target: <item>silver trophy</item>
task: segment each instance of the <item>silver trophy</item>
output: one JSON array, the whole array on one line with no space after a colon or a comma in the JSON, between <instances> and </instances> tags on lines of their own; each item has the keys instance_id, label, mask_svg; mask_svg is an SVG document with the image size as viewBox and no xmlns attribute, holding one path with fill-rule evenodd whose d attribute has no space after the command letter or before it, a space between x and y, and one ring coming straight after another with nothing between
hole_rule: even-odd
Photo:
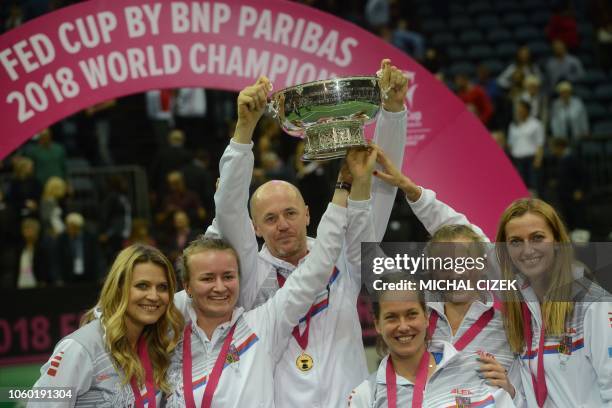
<instances>
[{"instance_id":1,"label":"silver trophy","mask_svg":"<svg viewBox=\"0 0 612 408\"><path fill-rule=\"evenodd\" d=\"M274 93L268 106L273 115L278 119L283 130L290 135L304 138L305 145L303 160L326 160L344 157L348 148L367 145L364 133L365 125L373 121L380 109L381 101L381 91L378 76L356 76L316 81L289 87Z\"/></svg>"}]
</instances>

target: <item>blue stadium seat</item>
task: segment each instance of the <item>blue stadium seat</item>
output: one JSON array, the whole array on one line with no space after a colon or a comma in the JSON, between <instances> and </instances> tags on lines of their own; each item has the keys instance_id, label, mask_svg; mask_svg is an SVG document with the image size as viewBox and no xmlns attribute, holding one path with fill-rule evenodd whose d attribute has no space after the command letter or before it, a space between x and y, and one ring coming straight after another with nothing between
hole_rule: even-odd
<instances>
[{"instance_id":1,"label":"blue stadium seat","mask_svg":"<svg viewBox=\"0 0 612 408\"><path fill-rule=\"evenodd\" d=\"M604 71L600 69L590 69L585 72L585 75L581 78L577 82L582 84L591 85L605 84L607 81L607 77Z\"/></svg>"},{"instance_id":2,"label":"blue stadium seat","mask_svg":"<svg viewBox=\"0 0 612 408\"><path fill-rule=\"evenodd\" d=\"M483 60L489 59L493 58L496 54L493 48L487 45L480 44L478 45L474 45L468 48L467 53L468 58L474 61L479 62Z\"/></svg>"},{"instance_id":3,"label":"blue stadium seat","mask_svg":"<svg viewBox=\"0 0 612 408\"><path fill-rule=\"evenodd\" d=\"M593 94L594 99L603 103L607 103L612 102L612 84L608 84L604 85L601 85L595 88L595 90Z\"/></svg>"},{"instance_id":4,"label":"blue stadium seat","mask_svg":"<svg viewBox=\"0 0 612 408\"><path fill-rule=\"evenodd\" d=\"M581 85L574 85L573 88L573 94L579 97L584 101L588 101L593 98L592 97L592 93L588 87Z\"/></svg>"},{"instance_id":5,"label":"blue stadium seat","mask_svg":"<svg viewBox=\"0 0 612 408\"><path fill-rule=\"evenodd\" d=\"M506 0L504 1L500 1L496 3L496 8L499 14L501 14L515 11L520 10L520 6L519 5L516 1Z\"/></svg>"},{"instance_id":6,"label":"blue stadium seat","mask_svg":"<svg viewBox=\"0 0 612 408\"><path fill-rule=\"evenodd\" d=\"M476 18L476 25L480 28L484 30L493 30L497 28L501 25L501 22L497 16L493 14L486 14L480 16Z\"/></svg>"},{"instance_id":7,"label":"blue stadium seat","mask_svg":"<svg viewBox=\"0 0 612 408\"><path fill-rule=\"evenodd\" d=\"M447 54L450 60L455 61L462 59L465 57L465 53L463 49L461 47L455 46L450 46L446 51Z\"/></svg>"},{"instance_id":8,"label":"blue stadium seat","mask_svg":"<svg viewBox=\"0 0 612 408\"><path fill-rule=\"evenodd\" d=\"M475 65L469 62L465 61L460 61L451 65L449 71L451 77L450 79L456 75L462 73L466 74L470 77L474 75L475 71Z\"/></svg>"},{"instance_id":9,"label":"blue stadium seat","mask_svg":"<svg viewBox=\"0 0 612 408\"><path fill-rule=\"evenodd\" d=\"M482 64L486 65L489 69L491 73L492 76L497 76L505 68L505 64L500 60L496 59L489 59L481 62Z\"/></svg>"},{"instance_id":10,"label":"blue stadium seat","mask_svg":"<svg viewBox=\"0 0 612 408\"><path fill-rule=\"evenodd\" d=\"M459 37L459 41L464 44L470 46L468 45L472 45L484 42L484 40L483 36L480 31L476 30L468 30L466 31L461 33Z\"/></svg>"},{"instance_id":11,"label":"blue stadium seat","mask_svg":"<svg viewBox=\"0 0 612 408\"><path fill-rule=\"evenodd\" d=\"M612 123L611 119L606 121L597 122L594 126L592 132L593 136L601 136L599 137L608 136L612 136Z\"/></svg>"},{"instance_id":12,"label":"blue stadium seat","mask_svg":"<svg viewBox=\"0 0 612 408\"><path fill-rule=\"evenodd\" d=\"M492 7L490 3L485 1L477 1L479 2L475 2L468 4L467 9L468 13L472 14L472 15L480 13L488 12L492 12Z\"/></svg>"},{"instance_id":13,"label":"blue stadium seat","mask_svg":"<svg viewBox=\"0 0 612 408\"><path fill-rule=\"evenodd\" d=\"M444 20L436 18L437 19L429 19L423 20L422 25L423 30L427 33L435 33L441 31L447 30L447 26Z\"/></svg>"},{"instance_id":14,"label":"blue stadium seat","mask_svg":"<svg viewBox=\"0 0 612 408\"><path fill-rule=\"evenodd\" d=\"M448 32L440 32L435 34L434 34L431 40L432 45L433 45L438 48L444 48L449 45L454 43L456 39L454 35L452 33Z\"/></svg>"},{"instance_id":15,"label":"blue stadium seat","mask_svg":"<svg viewBox=\"0 0 612 408\"><path fill-rule=\"evenodd\" d=\"M524 14L516 13L511 13L502 17L502 21L507 25L505 26L513 27L517 27L521 25L526 25L528 22L526 17Z\"/></svg>"},{"instance_id":16,"label":"blue stadium seat","mask_svg":"<svg viewBox=\"0 0 612 408\"><path fill-rule=\"evenodd\" d=\"M534 41L527 44L533 57L537 59L544 57L550 56L552 50L549 43L545 41Z\"/></svg>"},{"instance_id":17,"label":"blue stadium seat","mask_svg":"<svg viewBox=\"0 0 612 408\"><path fill-rule=\"evenodd\" d=\"M539 29L533 26L521 26L516 28L514 32L514 37L518 42L523 43L537 39L544 38L544 33L542 29Z\"/></svg>"},{"instance_id":18,"label":"blue stadium seat","mask_svg":"<svg viewBox=\"0 0 612 408\"><path fill-rule=\"evenodd\" d=\"M550 18L550 11L536 11L534 12L529 14L529 15L528 19L530 23L543 27L546 25Z\"/></svg>"},{"instance_id":19,"label":"blue stadium seat","mask_svg":"<svg viewBox=\"0 0 612 408\"><path fill-rule=\"evenodd\" d=\"M512 33L508 30L504 28L498 28L493 30L487 35L487 39L492 45L496 45L499 43L512 40Z\"/></svg>"},{"instance_id":20,"label":"blue stadium seat","mask_svg":"<svg viewBox=\"0 0 612 408\"><path fill-rule=\"evenodd\" d=\"M497 57L502 59L509 60L513 59L515 55L518 48L517 44L513 42L504 42L496 46L496 51Z\"/></svg>"},{"instance_id":21,"label":"blue stadium seat","mask_svg":"<svg viewBox=\"0 0 612 408\"><path fill-rule=\"evenodd\" d=\"M606 109L603 105L597 102L590 102L586 104L586 108L588 115L589 119L591 122L600 120L606 118L609 114Z\"/></svg>"},{"instance_id":22,"label":"blue stadium seat","mask_svg":"<svg viewBox=\"0 0 612 408\"><path fill-rule=\"evenodd\" d=\"M450 19L449 21L449 25L451 29L456 30L470 29L473 25L472 21L468 16L464 15L465 16L456 16Z\"/></svg>"}]
</instances>

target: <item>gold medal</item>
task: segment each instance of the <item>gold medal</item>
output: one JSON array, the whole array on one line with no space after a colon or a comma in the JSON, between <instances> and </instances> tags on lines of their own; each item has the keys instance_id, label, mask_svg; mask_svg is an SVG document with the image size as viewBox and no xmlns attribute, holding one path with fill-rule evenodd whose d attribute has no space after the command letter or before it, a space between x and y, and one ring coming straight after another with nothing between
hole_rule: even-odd
<instances>
[{"instance_id":1,"label":"gold medal","mask_svg":"<svg viewBox=\"0 0 612 408\"><path fill-rule=\"evenodd\" d=\"M302 352L298 357L296 360L296 364L297 368L301 371L308 371L312 368L314 363L312 357L308 354L304 352Z\"/></svg>"}]
</instances>

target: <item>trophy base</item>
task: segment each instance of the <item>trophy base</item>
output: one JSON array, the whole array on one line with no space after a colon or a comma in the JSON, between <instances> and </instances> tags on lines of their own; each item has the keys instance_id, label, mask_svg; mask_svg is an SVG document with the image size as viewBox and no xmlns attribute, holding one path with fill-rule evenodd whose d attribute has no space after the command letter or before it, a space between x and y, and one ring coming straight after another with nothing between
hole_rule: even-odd
<instances>
[{"instance_id":1,"label":"trophy base","mask_svg":"<svg viewBox=\"0 0 612 408\"><path fill-rule=\"evenodd\" d=\"M342 120L326 123L313 125L306 129L304 154L301 160L308 161L322 161L345 157L347 150L352 147L367 146L367 142L364 133L364 125L362 121L356 120Z\"/></svg>"}]
</instances>

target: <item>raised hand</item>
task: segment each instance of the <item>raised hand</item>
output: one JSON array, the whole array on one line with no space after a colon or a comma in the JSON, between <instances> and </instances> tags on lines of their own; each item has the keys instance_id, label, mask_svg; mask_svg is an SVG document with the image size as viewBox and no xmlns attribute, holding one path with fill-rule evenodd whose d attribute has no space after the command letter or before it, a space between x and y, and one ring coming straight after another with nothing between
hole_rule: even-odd
<instances>
[{"instance_id":1,"label":"raised hand","mask_svg":"<svg viewBox=\"0 0 612 408\"><path fill-rule=\"evenodd\" d=\"M372 146L367 147L350 148L346 157L346 163L353 179L353 184L351 189L350 198L356 200L367 200L370 196L372 174L376 161L378 150Z\"/></svg>"},{"instance_id":2,"label":"raised hand","mask_svg":"<svg viewBox=\"0 0 612 408\"><path fill-rule=\"evenodd\" d=\"M389 184L400 188L407 196L410 201L416 201L420 198L421 190L411 179L403 174L391 161L381 149L376 146L374 147L377 151L377 163L381 166L381 170L374 171L374 175L383 181Z\"/></svg>"},{"instance_id":3,"label":"raised hand","mask_svg":"<svg viewBox=\"0 0 612 408\"><path fill-rule=\"evenodd\" d=\"M267 95L272 89L272 84L265 76L261 76L254 85L248 86L241 91L238 97L237 102L238 120L236 126L236 130L234 138L238 143L250 143L252 138L253 132L259 120L263 114L267 105Z\"/></svg>"},{"instance_id":4,"label":"raised hand","mask_svg":"<svg viewBox=\"0 0 612 408\"><path fill-rule=\"evenodd\" d=\"M381 90L386 93L386 99L383 95L383 108L388 111L393 112L401 112L404 108L404 100L408 91L409 81L408 77L401 72L397 67L392 65L390 59L383 59L381 62Z\"/></svg>"}]
</instances>

